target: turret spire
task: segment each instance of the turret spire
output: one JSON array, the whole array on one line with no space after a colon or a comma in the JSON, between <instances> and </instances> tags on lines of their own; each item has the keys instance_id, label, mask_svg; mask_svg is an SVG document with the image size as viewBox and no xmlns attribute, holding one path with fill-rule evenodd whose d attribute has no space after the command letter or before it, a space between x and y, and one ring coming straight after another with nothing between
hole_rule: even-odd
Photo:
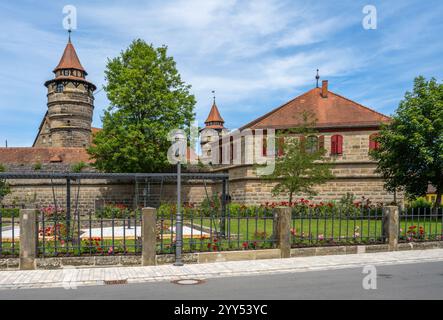
<instances>
[{"instance_id":1,"label":"turret spire","mask_svg":"<svg viewBox=\"0 0 443 320\"><path fill-rule=\"evenodd\" d=\"M216 104L216 100L215 91L212 91L213 95L213 104L207 119L206 119L205 123L206 127L209 127L215 129L220 129L224 128L224 121L220 114L220 113Z\"/></svg>"},{"instance_id":2,"label":"turret spire","mask_svg":"<svg viewBox=\"0 0 443 320\"><path fill-rule=\"evenodd\" d=\"M61 59L59 63L53 72L55 73L59 70L66 69L73 69L78 70L84 72L86 76L87 74L85 70L81 64L76 52L75 48L71 42L71 33L69 30L69 36L68 41Z\"/></svg>"}]
</instances>

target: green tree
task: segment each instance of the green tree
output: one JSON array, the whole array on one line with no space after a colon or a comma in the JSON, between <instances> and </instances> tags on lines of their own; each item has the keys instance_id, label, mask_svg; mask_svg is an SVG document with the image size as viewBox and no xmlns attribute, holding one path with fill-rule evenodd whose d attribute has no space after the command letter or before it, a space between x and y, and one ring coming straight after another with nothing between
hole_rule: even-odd
<instances>
[{"instance_id":1,"label":"green tree","mask_svg":"<svg viewBox=\"0 0 443 320\"><path fill-rule=\"evenodd\" d=\"M113 59L109 59L105 73L107 82L104 88L107 94L110 104L103 117L103 130L97 133L93 140L94 144L88 150L95 162L94 166L100 170L108 172L151 172L160 171L168 166L167 157L167 151L171 144L168 140L168 133L174 129L183 129L189 126L194 117L195 97L189 93L190 87L182 81L173 58L167 55L167 46L155 48L141 40L135 40L121 55Z\"/></svg>"},{"instance_id":2,"label":"green tree","mask_svg":"<svg viewBox=\"0 0 443 320\"><path fill-rule=\"evenodd\" d=\"M310 114L303 114L303 124L299 127L293 129L286 133L280 133L278 140L281 141L280 136L284 138L283 151L283 156L277 157L276 160L274 173L267 178L279 181L271 191L274 196L282 194L289 194L289 202L292 203L294 194L303 193L310 195L317 194L314 189L315 186L326 182L334 177L331 171L331 164L329 159L325 157L326 153L324 146L320 145L316 131L311 128L315 128L315 122Z\"/></svg>"},{"instance_id":3,"label":"green tree","mask_svg":"<svg viewBox=\"0 0 443 320\"><path fill-rule=\"evenodd\" d=\"M415 197L425 195L429 184L433 185L437 190L437 197L436 206L441 205L441 198L443 190L443 84L439 84L433 77L429 82L423 76L415 78L413 92L407 92L404 99L400 103L391 123L383 126L377 139L380 145L379 149L372 152L372 156L378 161L378 172L384 176L386 189L391 191L399 189L405 190L410 197Z\"/></svg>"},{"instance_id":4,"label":"green tree","mask_svg":"<svg viewBox=\"0 0 443 320\"><path fill-rule=\"evenodd\" d=\"M5 179L0 179L0 202L2 201L4 197L10 193L10 188L8 183L7 183ZM1 163L0 166L0 172L5 172L5 168Z\"/></svg>"}]
</instances>

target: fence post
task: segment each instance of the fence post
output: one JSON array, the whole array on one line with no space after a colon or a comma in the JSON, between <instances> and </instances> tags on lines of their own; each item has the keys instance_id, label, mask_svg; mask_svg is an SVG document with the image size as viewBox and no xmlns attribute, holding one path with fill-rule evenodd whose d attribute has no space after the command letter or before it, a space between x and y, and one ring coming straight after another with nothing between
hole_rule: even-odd
<instances>
[{"instance_id":1,"label":"fence post","mask_svg":"<svg viewBox=\"0 0 443 320\"><path fill-rule=\"evenodd\" d=\"M399 208L396 206L388 206L384 208L383 225L383 236L388 240L389 251L398 251L399 225Z\"/></svg>"},{"instance_id":2,"label":"fence post","mask_svg":"<svg viewBox=\"0 0 443 320\"><path fill-rule=\"evenodd\" d=\"M277 245L281 252L281 258L290 258L291 243L290 232L291 227L291 223L292 209L287 207L276 208L276 237Z\"/></svg>"},{"instance_id":3,"label":"fence post","mask_svg":"<svg viewBox=\"0 0 443 320\"><path fill-rule=\"evenodd\" d=\"M20 257L19 266L20 270L35 270L35 263L37 252L37 246L36 213L36 209L21 209L20 212Z\"/></svg>"},{"instance_id":4,"label":"fence post","mask_svg":"<svg viewBox=\"0 0 443 320\"><path fill-rule=\"evenodd\" d=\"M156 208L143 208L142 211L142 266L151 266L156 264Z\"/></svg>"}]
</instances>

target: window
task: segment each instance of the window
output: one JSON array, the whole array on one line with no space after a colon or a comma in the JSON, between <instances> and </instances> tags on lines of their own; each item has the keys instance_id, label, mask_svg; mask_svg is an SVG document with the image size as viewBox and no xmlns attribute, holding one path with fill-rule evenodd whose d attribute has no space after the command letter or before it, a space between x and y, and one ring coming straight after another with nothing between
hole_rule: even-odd
<instances>
[{"instance_id":1,"label":"window","mask_svg":"<svg viewBox=\"0 0 443 320\"><path fill-rule=\"evenodd\" d=\"M319 138L316 136L308 136L306 139L306 145L305 149L307 153L314 153L318 151L319 145Z\"/></svg>"},{"instance_id":2,"label":"window","mask_svg":"<svg viewBox=\"0 0 443 320\"><path fill-rule=\"evenodd\" d=\"M223 162L223 153L222 140L223 139L219 138L219 164L222 164Z\"/></svg>"},{"instance_id":3,"label":"window","mask_svg":"<svg viewBox=\"0 0 443 320\"><path fill-rule=\"evenodd\" d=\"M376 134L372 134L369 138L369 149L370 151L377 150L379 149L380 145L378 141L376 141L376 140L379 135L378 133L374 133Z\"/></svg>"},{"instance_id":4,"label":"window","mask_svg":"<svg viewBox=\"0 0 443 320\"><path fill-rule=\"evenodd\" d=\"M233 164L234 156L234 147L233 138L231 135L230 140L230 163Z\"/></svg>"},{"instance_id":5,"label":"window","mask_svg":"<svg viewBox=\"0 0 443 320\"><path fill-rule=\"evenodd\" d=\"M279 157L284 155L284 148L285 138L282 136L278 138L278 142L277 149L278 147L277 153Z\"/></svg>"},{"instance_id":6,"label":"window","mask_svg":"<svg viewBox=\"0 0 443 320\"><path fill-rule=\"evenodd\" d=\"M64 88L63 84L57 84L56 88L56 92L59 93L63 93Z\"/></svg>"},{"instance_id":7,"label":"window","mask_svg":"<svg viewBox=\"0 0 443 320\"><path fill-rule=\"evenodd\" d=\"M263 132L262 149L262 156L265 157L267 156L267 130L264 130Z\"/></svg>"},{"instance_id":8,"label":"window","mask_svg":"<svg viewBox=\"0 0 443 320\"><path fill-rule=\"evenodd\" d=\"M69 70L63 70L63 75L65 76L69 76L70 74Z\"/></svg>"},{"instance_id":9,"label":"window","mask_svg":"<svg viewBox=\"0 0 443 320\"><path fill-rule=\"evenodd\" d=\"M335 135L331 137L331 155L342 155L343 153L343 136L339 135Z\"/></svg>"}]
</instances>

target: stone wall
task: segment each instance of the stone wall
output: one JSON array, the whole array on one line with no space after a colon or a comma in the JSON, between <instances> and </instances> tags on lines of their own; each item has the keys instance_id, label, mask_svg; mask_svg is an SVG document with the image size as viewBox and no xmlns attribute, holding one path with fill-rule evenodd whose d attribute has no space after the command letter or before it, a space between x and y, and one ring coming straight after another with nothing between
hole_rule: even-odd
<instances>
[{"instance_id":1,"label":"stone wall","mask_svg":"<svg viewBox=\"0 0 443 320\"><path fill-rule=\"evenodd\" d=\"M332 170L335 176L333 180L314 188L318 195L311 198L317 202L339 200L348 193L352 194L359 200L364 197L374 203L391 204L394 200L394 194L386 191L383 186L385 182L374 172L376 164L367 162L359 163L337 163ZM255 204L259 205L268 202L288 201L289 197L286 193L275 197L272 194L272 189L278 182L257 177L253 166L241 166L239 167L233 167L229 169L230 178L229 189L233 202L248 204ZM293 199L310 198L307 194L296 194ZM397 196L397 202L403 203L403 194L399 193Z\"/></svg>"},{"instance_id":2,"label":"stone wall","mask_svg":"<svg viewBox=\"0 0 443 320\"><path fill-rule=\"evenodd\" d=\"M92 210L107 204L123 204L131 207L138 202L138 206L147 207L151 206L157 207L162 203L175 203L176 199L176 183L166 183L162 186L159 182L145 183L139 183L137 193L135 183L130 183L116 180L112 181L102 180L80 180L80 188L77 181L72 181L71 188L71 208L78 207L81 214L86 214ZM8 180L12 192L3 199L2 204L7 206L11 206L27 204L35 202L38 206L48 206L54 204L54 195L58 206L66 207L66 181L61 180L14 180ZM188 181L190 182L183 182L183 188L182 199L186 202L201 203L207 196L210 197L214 194L221 194L221 183L207 183L206 189L204 183Z\"/></svg>"}]
</instances>

